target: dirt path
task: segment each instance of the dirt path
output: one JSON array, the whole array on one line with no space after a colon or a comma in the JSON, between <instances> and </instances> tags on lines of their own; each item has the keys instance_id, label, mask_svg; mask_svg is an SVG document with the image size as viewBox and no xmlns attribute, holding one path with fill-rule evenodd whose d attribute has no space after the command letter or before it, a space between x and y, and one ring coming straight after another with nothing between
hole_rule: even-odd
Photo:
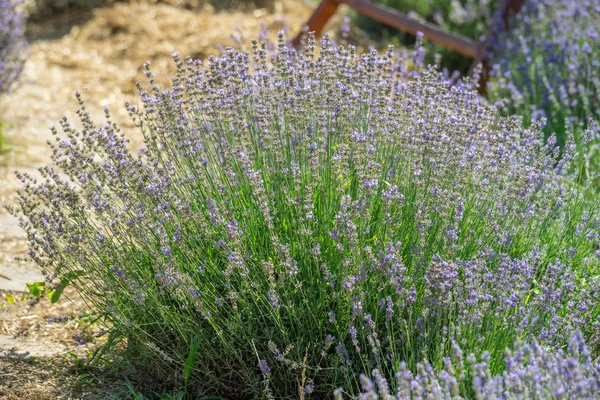
<instances>
[{"instance_id":1,"label":"dirt path","mask_svg":"<svg viewBox=\"0 0 600 400\"><path fill-rule=\"evenodd\" d=\"M282 0L275 3L275 13L262 8L251 13L231 12L217 12L209 9L190 11L163 4L117 4L109 8L101 8L50 19L47 24L31 27L36 40L31 44L30 53L22 78L23 85L10 95L0 99L0 115L4 124L8 151L0 155L0 204L16 204L16 189L21 185L12 172L16 169L36 174L36 168L49 163L49 151L45 144L50 136L50 130L65 114L73 120L77 105L73 93L81 90L94 120L102 122L102 106L109 106L114 120L129 134L135 148L140 144L122 106L125 100L137 103L135 81L144 81L140 66L149 59L161 83L166 84L174 67L169 55L177 50L185 57L203 58L217 52L216 45L233 46L231 34L237 25L248 38L254 37L263 29L269 29L273 35L287 24L294 28L292 34L306 21L313 8L301 0ZM63 299L53 305L45 298L32 308L23 292L25 284L44 279L39 270L32 263L18 259L25 256L27 245L17 220L0 207L0 398L62 398L68 392L56 382L56 370L51 363L38 366L22 360L27 357L64 355L71 351L81 354L88 348L76 345L71 335L78 330L76 320L66 324L48 324L48 317L73 314L85 309L82 301L73 293L67 290ZM17 371L25 367L37 372L27 380ZM330 31L340 24L340 16L329 25Z\"/></svg>"}]
</instances>

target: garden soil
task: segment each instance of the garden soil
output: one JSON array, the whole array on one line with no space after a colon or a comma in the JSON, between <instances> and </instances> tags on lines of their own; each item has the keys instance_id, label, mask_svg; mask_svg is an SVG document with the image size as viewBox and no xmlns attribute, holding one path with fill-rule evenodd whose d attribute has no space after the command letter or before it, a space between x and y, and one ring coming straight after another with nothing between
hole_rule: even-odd
<instances>
[{"instance_id":1,"label":"garden soil","mask_svg":"<svg viewBox=\"0 0 600 400\"><path fill-rule=\"evenodd\" d=\"M130 137L132 150L138 148L141 142L124 110L123 101L129 101L137 105L135 82L144 82L141 65L149 60L160 84L167 85L174 68L170 53L177 51L184 57L204 58L212 54L218 54L217 45L224 47L234 45L231 35L238 30L247 38L253 38L263 29L269 29L273 38L277 31L288 25L290 35L295 34L308 18L314 6L314 2L299 0L275 0L271 7L246 11L218 10L206 5L192 10L165 3L134 2L130 3L115 3L108 7L83 10L68 8L30 24L31 45L21 84L14 92L0 99L0 116L4 123L5 149L0 154L0 204L15 204L20 183L14 175L14 170L26 171L35 176L38 167L50 163L50 151L46 144L51 137L49 128L56 125L65 114L77 126L74 112L78 106L73 93L81 91L94 121L103 123L103 106L109 106L113 118ZM25 289L25 284L44 279L40 271L25 257L27 249L25 236L16 219L0 207L0 398L17 399L95 398L97 394L85 384L83 392L75 393L83 376L73 374L73 362L64 361L84 356L94 345L78 346L71 337L80 327L77 319L64 324L48 323L47 318L62 315L73 315L86 310L83 300L67 288L62 299L53 305L46 297L35 303ZM337 32L342 19L339 15L326 29ZM98 385L102 381L88 372L84 376Z\"/></svg>"}]
</instances>

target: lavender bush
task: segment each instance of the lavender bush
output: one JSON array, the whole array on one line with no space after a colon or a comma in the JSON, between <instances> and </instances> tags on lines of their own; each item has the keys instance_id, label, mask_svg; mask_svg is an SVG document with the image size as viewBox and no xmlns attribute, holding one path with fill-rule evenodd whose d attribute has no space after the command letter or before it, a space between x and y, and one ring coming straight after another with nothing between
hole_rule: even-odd
<instances>
[{"instance_id":1,"label":"lavender bush","mask_svg":"<svg viewBox=\"0 0 600 400\"><path fill-rule=\"evenodd\" d=\"M0 95L8 92L17 80L23 68L23 64L25 60L25 52L27 45L25 38L25 28L22 14L17 9L18 3L12 0L0 0Z\"/></svg>"},{"instance_id":2,"label":"lavender bush","mask_svg":"<svg viewBox=\"0 0 600 400\"><path fill-rule=\"evenodd\" d=\"M458 399L460 385L469 374L472 378L473 399L597 399L600 392L600 364L593 361L588 348L580 335L575 335L570 339L567 352L550 352L535 341L530 344L517 343L514 351L507 350L505 357L506 370L501 374L494 375L490 363L490 353L483 353L479 360L472 353L464 360L463 352L457 344L453 343L453 355L444 360L444 369L437 371L426 361L417 365L417 373L413 374L405 364L401 364L392 385L385 379L378 370L374 370L371 379L364 375L361 376L362 391L358 398L366 400L435 399ZM336 400L343 400L343 389L336 393Z\"/></svg>"},{"instance_id":3,"label":"lavender bush","mask_svg":"<svg viewBox=\"0 0 600 400\"><path fill-rule=\"evenodd\" d=\"M55 299L68 284L76 287L110 335L109 343L123 341L129 363L158 374L164 384L185 387L188 392L217 394L234 398L329 397L339 386L357 394L360 373L376 368L389 379L405 367L413 371L423 359L440 370L457 342L465 353L490 353L485 365L495 375L505 368L502 353L516 338L535 339L547 346L563 346L572 327L578 327L596 352L598 326L598 233L597 198L591 196L586 182L579 184L568 166L577 154L572 140L559 161L555 141L541 144L539 124L524 128L516 118L503 118L466 85L452 87L436 70L406 71L404 59L393 53L358 55L353 47L334 47L325 36L319 49L313 36L303 51L287 48L281 36L275 53L255 42L249 54L230 49L205 63L173 55L179 71L168 89L159 88L148 65L149 90L139 85L141 105L125 105L146 142L136 156L106 110L106 124L93 124L80 97L81 130L62 119L63 137L51 142L54 165L39 169L44 179L36 180L24 173L19 208L11 209L27 232L31 258L44 269Z\"/></svg>"},{"instance_id":4,"label":"lavender bush","mask_svg":"<svg viewBox=\"0 0 600 400\"><path fill-rule=\"evenodd\" d=\"M491 98L505 115L519 114L523 116L526 124L533 120L545 118L547 122L544 131L547 136L554 133L562 146L568 135L573 133L579 141L588 126L589 118L598 121L600 114L600 42L598 26L600 26L600 0L573 1L563 0L532 0L527 2L512 24L510 32L499 39L496 50L496 60L493 65L492 78L489 82L489 91ZM590 153L597 153L597 139ZM598 130L596 126L593 133L597 136Z\"/></svg>"}]
</instances>

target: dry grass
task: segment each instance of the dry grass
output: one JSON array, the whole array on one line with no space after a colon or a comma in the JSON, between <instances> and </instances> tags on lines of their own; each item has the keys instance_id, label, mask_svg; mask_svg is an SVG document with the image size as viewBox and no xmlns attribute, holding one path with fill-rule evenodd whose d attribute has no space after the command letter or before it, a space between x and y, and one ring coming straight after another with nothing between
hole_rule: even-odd
<instances>
[{"instance_id":1,"label":"dry grass","mask_svg":"<svg viewBox=\"0 0 600 400\"><path fill-rule=\"evenodd\" d=\"M311 9L296 1L277 2L276 12L271 14L265 9L259 9L250 14L237 11L233 12L215 12L209 9L199 12L177 8L164 4L128 4L120 3L108 8L94 9L92 18L83 26L73 28L70 34L61 39L59 47L51 43L44 49L49 62L67 69L75 69L81 77L94 82L93 91L115 87L119 87L124 93L132 94L136 92L135 81L144 81L140 66L149 59L163 78L168 77L174 70L170 57L171 52L178 51L185 57L204 58L211 54L217 54L215 44L234 45L230 36L236 26L251 37L257 34L261 28L259 24L262 19L267 28L275 32L283 27L282 21L285 14L285 22L291 26L301 26L307 18Z\"/></svg>"},{"instance_id":2,"label":"dry grass","mask_svg":"<svg viewBox=\"0 0 600 400\"><path fill-rule=\"evenodd\" d=\"M69 351L76 351L81 353L91 346L80 346L75 343L72 337L73 334L79 332L82 327L81 322L75 319L66 323L48 323L48 317L76 315L88 310L83 301L72 288L66 288L63 294L64 298L53 304L44 296L35 305L31 305L31 297L22 293L0 293L0 334L20 339L15 343L19 344L19 348L14 350L23 352L28 351L34 355L51 355L57 353L65 353ZM10 295L16 300L15 304L9 304L6 298ZM51 342L56 347L49 347L44 344Z\"/></svg>"}]
</instances>

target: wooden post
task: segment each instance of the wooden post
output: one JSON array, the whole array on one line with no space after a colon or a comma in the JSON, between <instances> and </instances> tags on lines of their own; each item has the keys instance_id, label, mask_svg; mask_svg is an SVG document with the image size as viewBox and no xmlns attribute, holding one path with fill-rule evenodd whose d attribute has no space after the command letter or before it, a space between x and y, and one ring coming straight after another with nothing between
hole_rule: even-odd
<instances>
[{"instance_id":1,"label":"wooden post","mask_svg":"<svg viewBox=\"0 0 600 400\"><path fill-rule=\"evenodd\" d=\"M315 32L315 36L319 37L324 27L333 14L336 12L338 7L340 3L338 0L323 0L319 5L315 11L314 11L306 25L309 29L309 31ZM302 38L303 32L301 31L295 38L292 42L294 47L298 47L300 44Z\"/></svg>"}]
</instances>

